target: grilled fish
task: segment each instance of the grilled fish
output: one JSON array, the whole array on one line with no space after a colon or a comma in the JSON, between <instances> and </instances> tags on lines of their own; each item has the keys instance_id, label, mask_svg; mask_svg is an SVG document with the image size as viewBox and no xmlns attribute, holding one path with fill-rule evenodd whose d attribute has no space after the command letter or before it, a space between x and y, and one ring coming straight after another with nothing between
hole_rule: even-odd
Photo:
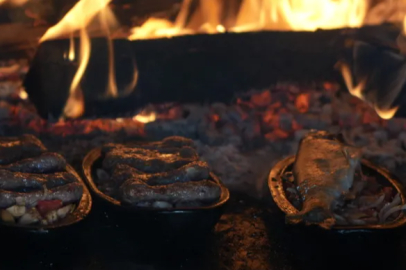
<instances>
[{"instance_id":1,"label":"grilled fish","mask_svg":"<svg viewBox=\"0 0 406 270\"><path fill-rule=\"evenodd\" d=\"M344 196L348 194L353 182L354 174L356 169L359 165L361 154L360 149L346 145L339 141L334 139L333 135L323 131L319 131L310 133L302 139L296 157L293 173L298 191L302 201L302 210L297 213L286 215L287 222L292 223L297 223L302 221L308 224L318 224L324 228L330 228L336 223L333 212Z\"/></svg>"}]
</instances>

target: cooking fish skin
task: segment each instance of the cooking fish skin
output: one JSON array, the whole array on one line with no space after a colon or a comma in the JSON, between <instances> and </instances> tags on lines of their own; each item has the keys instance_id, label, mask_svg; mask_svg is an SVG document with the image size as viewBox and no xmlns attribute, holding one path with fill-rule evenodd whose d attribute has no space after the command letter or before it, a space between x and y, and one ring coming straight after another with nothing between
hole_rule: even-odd
<instances>
[{"instance_id":1,"label":"cooking fish skin","mask_svg":"<svg viewBox=\"0 0 406 270\"><path fill-rule=\"evenodd\" d=\"M336 223L333 212L340 201L349 191L353 183L354 173L359 164L361 156L361 149L347 145L335 139L333 135L324 131L317 131L310 133L301 140L295 162L293 172L297 188L303 203L302 210L297 213L287 215L286 220L290 223L297 223L303 221L309 224L319 224L321 227L329 229Z\"/></svg>"}]
</instances>

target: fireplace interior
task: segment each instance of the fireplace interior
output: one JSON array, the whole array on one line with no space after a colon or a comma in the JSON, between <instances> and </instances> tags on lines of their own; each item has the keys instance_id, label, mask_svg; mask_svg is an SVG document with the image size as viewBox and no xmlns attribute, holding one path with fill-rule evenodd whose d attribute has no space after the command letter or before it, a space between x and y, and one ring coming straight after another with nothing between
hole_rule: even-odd
<instances>
[{"instance_id":1,"label":"fireplace interior","mask_svg":"<svg viewBox=\"0 0 406 270\"><path fill-rule=\"evenodd\" d=\"M406 9L405 1L373 0L310 1L288 0L165 0L99 0L63 1L41 0L14 1L0 0L0 79L0 136L14 136L28 133L37 135L50 150L61 153L80 174L83 159L90 150L110 142L152 141L175 135L193 139L200 155L231 191L231 199L223 216L212 232L202 235L198 232L171 235L139 230L133 223L118 222L116 215L106 212L101 203L95 200L91 215L70 234L72 241L67 241L61 233L30 235L20 234L17 242L4 232L4 239L10 239L14 246L0 265L4 269L249 269L323 269L336 267L354 269L378 266L390 269L406 268L404 229L382 232L364 232L342 233L304 227L286 226L283 215L272 200L267 184L269 172L275 163L285 157L296 153L301 139L311 130L324 130L340 135L346 142L363 149L364 157L389 171L404 185L406 156L405 67L403 25ZM14 258L16 248L26 259L22 261ZM27 241L27 237L35 237L35 241Z\"/></svg>"}]
</instances>

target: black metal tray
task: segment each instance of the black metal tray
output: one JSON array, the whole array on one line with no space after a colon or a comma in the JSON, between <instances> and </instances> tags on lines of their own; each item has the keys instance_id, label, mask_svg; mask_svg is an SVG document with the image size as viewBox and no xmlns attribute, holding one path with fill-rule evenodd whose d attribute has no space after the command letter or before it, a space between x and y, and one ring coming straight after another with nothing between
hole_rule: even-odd
<instances>
[{"instance_id":1,"label":"black metal tray","mask_svg":"<svg viewBox=\"0 0 406 270\"><path fill-rule=\"evenodd\" d=\"M121 204L121 202L105 194L98 189L94 181L96 175L94 169L101 168L102 158L101 148L95 148L88 153L84 159L82 164L86 182L89 186L94 198L103 203L106 213L117 221L120 226L125 226L133 229L135 224L138 230L142 231L141 227L148 231L175 234L178 232L184 234L190 232L196 233L196 231L210 231L218 221L223 213L224 207L230 196L229 191L219 179L211 172L211 179L220 185L221 189L221 195L219 200L211 205L200 207L191 207L167 209L137 208Z\"/></svg>"},{"instance_id":2,"label":"black metal tray","mask_svg":"<svg viewBox=\"0 0 406 270\"><path fill-rule=\"evenodd\" d=\"M48 234L51 232L59 232L63 230L67 229L79 222L83 220L90 212L92 205L92 199L89 191L85 183L72 166L68 165L66 167L66 171L74 175L83 186L83 193L82 197L74 211L63 219L56 223L44 226L34 225L25 225L11 224L0 222L1 232L4 233L8 233L8 231L18 231L18 233L23 234L28 233L26 234L32 235L32 233L39 234Z\"/></svg>"},{"instance_id":3,"label":"black metal tray","mask_svg":"<svg viewBox=\"0 0 406 270\"><path fill-rule=\"evenodd\" d=\"M295 156L290 156L278 162L272 169L269 175L268 181L268 185L272 195L273 199L279 208L281 210L286 214L297 213L299 210L294 207L286 197L282 176L287 172L291 171L295 160ZM405 191L401 184L385 169L375 165L371 162L365 159L364 158L361 162L362 167L377 175L380 182L385 181L393 187L397 192L401 194L401 198L402 204L406 204L406 199ZM362 225L354 226L356 225L346 226L335 226L331 229L343 232L366 231L398 228L406 224L406 217L404 213L401 213L397 219L392 222L385 224Z\"/></svg>"}]
</instances>

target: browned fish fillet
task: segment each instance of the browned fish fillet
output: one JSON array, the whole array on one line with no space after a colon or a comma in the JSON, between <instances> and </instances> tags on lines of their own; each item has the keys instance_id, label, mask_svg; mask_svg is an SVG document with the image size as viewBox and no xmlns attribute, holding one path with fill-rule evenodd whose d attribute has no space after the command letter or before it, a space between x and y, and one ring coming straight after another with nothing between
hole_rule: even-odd
<instances>
[{"instance_id":1,"label":"browned fish fillet","mask_svg":"<svg viewBox=\"0 0 406 270\"><path fill-rule=\"evenodd\" d=\"M293 172L297 188L303 203L302 210L298 213L287 215L287 221L295 223L302 221L311 224L318 224L325 228L331 228L335 223L333 212L342 197L349 192L353 182L355 170L359 164L361 153L359 149L344 144L332 138L331 134L322 131L312 132L302 139L296 157Z\"/></svg>"},{"instance_id":2,"label":"browned fish fillet","mask_svg":"<svg viewBox=\"0 0 406 270\"><path fill-rule=\"evenodd\" d=\"M77 178L73 175L67 172L60 172L48 174L36 174L30 173L12 172L4 169L0 169L0 189L7 190L28 189L42 189L45 187L52 188L70 183L77 182Z\"/></svg>"},{"instance_id":3,"label":"browned fish fillet","mask_svg":"<svg viewBox=\"0 0 406 270\"><path fill-rule=\"evenodd\" d=\"M128 148L116 148L107 153L103 162L103 167L110 171L119 164L125 164L133 167L143 172L152 173L164 172L176 169L189 163L198 160L198 156L194 151L192 152L188 149L183 152L181 151L177 153L167 154L160 153L156 150L152 150Z\"/></svg>"},{"instance_id":4,"label":"browned fish fillet","mask_svg":"<svg viewBox=\"0 0 406 270\"><path fill-rule=\"evenodd\" d=\"M22 192L14 192L10 191L0 190L0 208L6 208L16 204L18 200L23 201L27 207L34 207L39 201L46 200L61 200L65 204L74 202L78 202L81 198L83 193L83 186L79 183L72 183L65 185L61 186L48 190L35 191L26 193Z\"/></svg>"},{"instance_id":5,"label":"browned fish fillet","mask_svg":"<svg viewBox=\"0 0 406 270\"><path fill-rule=\"evenodd\" d=\"M49 173L61 171L65 170L66 166L66 160L60 155L56 153L44 153L37 157L24 159L14 163L4 166L0 166L0 169L5 169L16 172L37 173Z\"/></svg>"},{"instance_id":6,"label":"browned fish fillet","mask_svg":"<svg viewBox=\"0 0 406 270\"><path fill-rule=\"evenodd\" d=\"M11 163L19 160L22 158L26 158L33 157L37 156L46 151L46 149L42 143L33 135L22 135L22 137L0 138L0 165L10 164Z\"/></svg>"},{"instance_id":7,"label":"browned fish fillet","mask_svg":"<svg viewBox=\"0 0 406 270\"><path fill-rule=\"evenodd\" d=\"M211 203L218 200L220 198L221 190L220 186L213 182L208 180L182 183L177 183L161 186L150 186L143 182L137 179L128 179L120 188L120 197L122 202L134 205L144 205L148 206L155 202L165 202L171 204L184 204L193 203L204 204Z\"/></svg>"}]
</instances>

